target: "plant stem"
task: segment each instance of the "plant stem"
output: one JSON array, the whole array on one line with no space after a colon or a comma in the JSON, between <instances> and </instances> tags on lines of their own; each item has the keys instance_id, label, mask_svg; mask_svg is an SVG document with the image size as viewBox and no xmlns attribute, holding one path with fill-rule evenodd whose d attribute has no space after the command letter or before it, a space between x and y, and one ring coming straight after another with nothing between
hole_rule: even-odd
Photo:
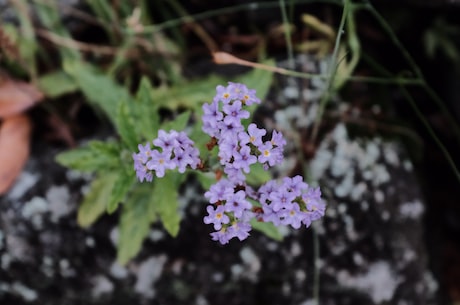
<instances>
[{"instance_id":1,"label":"plant stem","mask_svg":"<svg viewBox=\"0 0 460 305\"><path fill-rule=\"evenodd\" d=\"M318 108L317 117L314 124L311 139L311 143L315 143L319 128L326 105L330 98L332 89L333 80L334 80L337 68L336 66L337 62L337 56L339 48L345 22L348 16L348 12L350 5L350 0L345 0L341 19L337 34L333 53L330 61L328 67L328 73L329 77L327 78L326 89L322 97Z\"/></svg>"}]
</instances>

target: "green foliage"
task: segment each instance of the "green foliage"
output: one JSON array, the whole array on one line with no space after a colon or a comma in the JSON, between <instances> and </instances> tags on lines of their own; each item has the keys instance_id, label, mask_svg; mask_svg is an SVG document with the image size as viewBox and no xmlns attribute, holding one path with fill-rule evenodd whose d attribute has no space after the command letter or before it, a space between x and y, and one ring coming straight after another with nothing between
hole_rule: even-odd
<instances>
[{"instance_id":1,"label":"green foliage","mask_svg":"<svg viewBox=\"0 0 460 305\"><path fill-rule=\"evenodd\" d=\"M38 84L39 88L43 91L46 96L50 98L56 98L65 94L77 91L78 87L74 80L66 73L60 69L59 71L48 73L50 74L42 75L38 80Z\"/></svg>"},{"instance_id":2,"label":"green foliage","mask_svg":"<svg viewBox=\"0 0 460 305\"><path fill-rule=\"evenodd\" d=\"M131 150L135 150L138 144L139 138L136 132L135 123L130 111L130 109L126 101L119 102L119 105L116 120L116 128L120 136L123 143Z\"/></svg>"},{"instance_id":3,"label":"green foliage","mask_svg":"<svg viewBox=\"0 0 460 305\"><path fill-rule=\"evenodd\" d=\"M64 72L59 73L67 77L65 81L66 87L72 89L77 86L92 103L109 117L120 137L120 141L116 142L92 141L83 147L57 155L57 161L61 164L77 170L96 173L97 177L92 183L90 192L86 195L78 212L78 223L85 227L95 222L104 212L114 213L122 202L118 248L118 259L120 263L125 263L137 254L152 222L159 220L171 236L175 236L179 233L181 219L179 214L178 191L186 176L175 172L167 172L164 178L154 178L153 185L136 183L135 172L132 167L133 162L131 155L137 148L137 144L146 141L151 142L157 135L159 128L168 131L173 129L180 131L186 129L190 122L194 123L191 136L202 153L208 153L205 144L210 139L201 132L201 104L210 100L217 85L227 83L221 77L213 76L176 87L153 88L147 78L143 78L134 97L122 86L118 84L108 76L101 73L92 67L75 61L67 61L64 65ZM267 92L272 79L271 73L255 69L234 81L244 82L258 91L258 96L263 97ZM271 176L262 167L252 166L253 171L248 178L249 183L260 184L267 181ZM179 114L172 120L161 121L159 111L164 108L177 111L179 107L189 109ZM216 180L213 175L197 172L198 178L207 189ZM269 227L261 226L259 230L277 238L276 231ZM45 88L58 75L50 75L48 79L42 80Z\"/></svg>"},{"instance_id":4,"label":"green foliage","mask_svg":"<svg viewBox=\"0 0 460 305\"><path fill-rule=\"evenodd\" d=\"M139 140L145 140L149 141L157 136L157 132L160 125L159 104L154 102L152 93L153 91L152 87L148 79L145 76L141 81L135 100L131 107L133 117L136 123L136 129L139 136Z\"/></svg>"},{"instance_id":5,"label":"green foliage","mask_svg":"<svg viewBox=\"0 0 460 305\"><path fill-rule=\"evenodd\" d=\"M156 219L154 211L154 206L153 199L156 195L151 189L150 185L142 185L137 187L128 198L123 206L119 227L117 259L121 264L125 264L138 253L145 238L148 234L151 223Z\"/></svg>"},{"instance_id":6,"label":"green foliage","mask_svg":"<svg viewBox=\"0 0 460 305\"><path fill-rule=\"evenodd\" d=\"M84 199L78 210L77 220L79 225L83 227L87 227L94 223L104 212L106 209L107 203L113 189L117 176L117 174L113 172L107 172L104 174L100 174L91 184L90 191L86 194Z\"/></svg>"},{"instance_id":7,"label":"green foliage","mask_svg":"<svg viewBox=\"0 0 460 305\"><path fill-rule=\"evenodd\" d=\"M117 210L119 203L124 201L124 200L128 194L136 180L134 171L125 172L127 171L123 171L119 173L119 174L114 184L113 190L110 195L107 205L107 213L111 214L112 213Z\"/></svg>"},{"instance_id":8,"label":"green foliage","mask_svg":"<svg viewBox=\"0 0 460 305\"><path fill-rule=\"evenodd\" d=\"M260 222L253 218L250 222L252 227L254 229L263 233L269 237L275 240L280 241L284 238L283 237L276 226L273 223L269 222Z\"/></svg>"},{"instance_id":9,"label":"green foliage","mask_svg":"<svg viewBox=\"0 0 460 305\"><path fill-rule=\"evenodd\" d=\"M272 178L270 172L264 170L263 165L259 163L255 163L250 166L250 172L247 176L247 182L252 185L260 185L267 182Z\"/></svg>"},{"instance_id":10,"label":"green foliage","mask_svg":"<svg viewBox=\"0 0 460 305\"><path fill-rule=\"evenodd\" d=\"M168 233L174 237L178 234L179 230L180 218L178 211L178 190L183 180L184 176L176 172L168 172L162 179L155 179L154 186L152 193L156 195L153 198L153 208L155 212L159 217Z\"/></svg>"},{"instance_id":11,"label":"green foliage","mask_svg":"<svg viewBox=\"0 0 460 305\"><path fill-rule=\"evenodd\" d=\"M120 151L118 143L108 141L104 142L100 141L91 141L85 146L59 154L56 158L57 162L62 165L83 172L106 171L116 169L120 167Z\"/></svg>"},{"instance_id":12,"label":"green foliage","mask_svg":"<svg viewBox=\"0 0 460 305\"><path fill-rule=\"evenodd\" d=\"M103 74L93 67L82 63L78 61L66 61L64 64L64 71L72 77L86 97L93 105L102 110L109 118L115 126L117 123L117 113L121 102L124 101L131 102L131 97L128 90L118 84L108 76Z\"/></svg>"}]
</instances>

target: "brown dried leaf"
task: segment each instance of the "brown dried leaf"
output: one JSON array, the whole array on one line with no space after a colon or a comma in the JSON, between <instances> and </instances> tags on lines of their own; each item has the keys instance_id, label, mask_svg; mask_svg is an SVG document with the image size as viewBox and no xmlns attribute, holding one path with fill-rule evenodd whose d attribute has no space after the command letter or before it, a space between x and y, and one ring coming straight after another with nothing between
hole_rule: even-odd
<instances>
[{"instance_id":1,"label":"brown dried leaf","mask_svg":"<svg viewBox=\"0 0 460 305\"><path fill-rule=\"evenodd\" d=\"M3 195L9 188L20 173L28 158L29 154L29 145L31 126L29 118L24 115L18 115L7 118L2 124L0 128L0 195Z\"/></svg>"},{"instance_id":2,"label":"brown dried leaf","mask_svg":"<svg viewBox=\"0 0 460 305\"><path fill-rule=\"evenodd\" d=\"M15 81L10 79L5 79L0 84L0 118L6 118L20 113L24 111L29 108L43 99L43 93L34 86L28 83Z\"/></svg>"}]
</instances>

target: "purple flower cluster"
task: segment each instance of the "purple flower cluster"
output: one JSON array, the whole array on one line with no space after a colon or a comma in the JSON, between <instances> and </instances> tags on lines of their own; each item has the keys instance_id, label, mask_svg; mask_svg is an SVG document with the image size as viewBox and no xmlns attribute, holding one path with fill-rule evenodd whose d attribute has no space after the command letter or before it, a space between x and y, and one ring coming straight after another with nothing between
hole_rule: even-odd
<instances>
[{"instance_id":1,"label":"purple flower cluster","mask_svg":"<svg viewBox=\"0 0 460 305\"><path fill-rule=\"evenodd\" d=\"M281 163L283 159L283 148L286 143L281 133L274 131L270 141L263 141L263 137L267 134L266 130L257 128L256 124L250 124L246 130L242 123L242 119L249 119L249 112L243 108L256 103L260 103L260 101L255 95L255 90L249 90L244 84L229 83L228 87L218 86L216 90L217 92L211 104L203 104L203 131L212 137L216 139L219 149L219 159L228 178L235 183L242 183L246 180L244 173L249 173L251 165L258 162L264 165L265 170L274 165Z\"/></svg>"},{"instance_id":2,"label":"purple flower cluster","mask_svg":"<svg viewBox=\"0 0 460 305\"><path fill-rule=\"evenodd\" d=\"M273 180L268 182L259 188L258 193L258 199L262 207L257 216L259 220L266 222L272 222L275 226L284 225L289 225L296 229L300 228L303 223L308 228L312 222L322 217L325 211L325 204L321 198L321 192L319 188L310 188L303 180L301 176L283 177L281 185Z\"/></svg>"},{"instance_id":3,"label":"purple flower cluster","mask_svg":"<svg viewBox=\"0 0 460 305\"><path fill-rule=\"evenodd\" d=\"M271 222L276 226L289 225L297 229L303 225L309 227L312 221L319 219L324 215L325 207L319 188L310 188L303 180L301 176L283 178L281 182L274 180L267 182L256 191L246 184L246 176L250 171L251 164L260 163L266 169L282 162L285 140L280 132L273 131L270 140L266 139L267 131L252 123L246 128L241 121L251 116L244 107L260 103L253 90L248 89L244 84L229 83L227 87L218 86L216 95L211 103L203 105L203 131L212 137L208 145L210 151L217 143L219 162L226 176L216 175L217 181L204 195L210 203L206 208L208 215L204 217L204 223L213 225L215 232L211 233L212 239L223 244L236 237L240 240L247 239L252 228L250 222L254 219L265 222ZM161 129L153 143L156 149L151 149L150 144L139 145L139 152L133 153L134 167L137 177L140 181L153 181L153 173L158 177L163 177L167 169L176 169L182 174L187 167L203 169L198 150L184 132L171 131L167 133Z\"/></svg>"},{"instance_id":4,"label":"purple flower cluster","mask_svg":"<svg viewBox=\"0 0 460 305\"><path fill-rule=\"evenodd\" d=\"M159 130L157 138L153 140L153 145L162 150L151 149L149 142L145 146L138 144L139 152L132 154L137 178L141 183L145 180L149 182L153 181L153 171L158 178L164 176L167 169L177 169L180 173L184 173L188 165L191 169L196 169L200 162L199 153L198 149L194 147L194 142L187 136L185 132L179 132L172 130L168 133L163 130Z\"/></svg>"},{"instance_id":5,"label":"purple flower cluster","mask_svg":"<svg viewBox=\"0 0 460 305\"><path fill-rule=\"evenodd\" d=\"M215 139L219 148L218 157L227 177L220 180L209 189L205 194L211 205L207 207L208 216L203 217L206 224L212 223L216 231L211 233L212 239L224 244L228 243L230 239L236 237L240 240L247 238L251 229L250 220L254 218L259 221L272 222L277 226L282 225L290 225L295 228L299 228L303 224L308 227L312 221L318 219L324 215L325 205L321 199L320 189L313 189L303 182L302 177L284 178L281 185L273 180L265 184L256 192L246 184L245 174L250 173L250 165L259 162L267 169L283 161L283 149L286 142L281 133L273 131L271 140L264 142L263 138L267 133L265 129L260 129L253 123L245 130L241 120L249 118L249 113L243 106L261 102L255 95L255 90L248 90L246 86L242 84L229 83L228 87L218 86L216 95L212 103L203 105L203 131ZM250 202L260 202L261 207L257 207Z\"/></svg>"}]
</instances>

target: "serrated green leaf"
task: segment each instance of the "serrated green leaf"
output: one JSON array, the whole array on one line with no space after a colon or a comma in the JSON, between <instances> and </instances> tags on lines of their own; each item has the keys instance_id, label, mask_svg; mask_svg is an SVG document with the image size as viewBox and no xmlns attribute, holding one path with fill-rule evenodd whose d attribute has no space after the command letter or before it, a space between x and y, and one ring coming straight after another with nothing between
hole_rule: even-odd
<instances>
[{"instance_id":1,"label":"serrated green leaf","mask_svg":"<svg viewBox=\"0 0 460 305\"><path fill-rule=\"evenodd\" d=\"M79 207L77 217L78 224L83 227L87 227L94 223L106 210L106 207L115 183L117 176L114 172L110 173L106 173L97 177L91 184L90 191L86 194L84 199L82 203Z\"/></svg>"},{"instance_id":2,"label":"serrated green leaf","mask_svg":"<svg viewBox=\"0 0 460 305\"><path fill-rule=\"evenodd\" d=\"M118 176L115 181L114 186L107 204L107 213L111 214L112 213L117 210L119 203L123 201L132 187L136 179L135 180L134 170L131 172L120 171Z\"/></svg>"},{"instance_id":3,"label":"serrated green leaf","mask_svg":"<svg viewBox=\"0 0 460 305\"><path fill-rule=\"evenodd\" d=\"M174 130L178 131L182 131L186 127L188 122L190 118L191 113L190 111L186 111L177 116L174 120L166 122L161 125L160 129L167 131Z\"/></svg>"},{"instance_id":4,"label":"serrated green leaf","mask_svg":"<svg viewBox=\"0 0 460 305\"><path fill-rule=\"evenodd\" d=\"M47 97L54 98L58 97L62 95L70 93L78 90L78 87L74 80L67 74L64 71L60 70L58 71L49 73L45 75L40 76L38 80L38 86Z\"/></svg>"},{"instance_id":5,"label":"serrated green leaf","mask_svg":"<svg viewBox=\"0 0 460 305\"><path fill-rule=\"evenodd\" d=\"M146 236L148 235L151 223L155 220L153 209L153 202L154 194L150 187L141 187L136 188L128 198L124 204L119 226L119 234L117 254L117 259L120 264L124 264L136 255L139 251Z\"/></svg>"},{"instance_id":6,"label":"serrated green leaf","mask_svg":"<svg viewBox=\"0 0 460 305\"><path fill-rule=\"evenodd\" d=\"M136 124L140 138L144 138L146 140L150 140L154 139L157 135L158 130L160 125L160 116L158 110L158 104L155 103L152 97L152 87L149 81L146 77L143 77L136 95L136 101L133 105L133 111L137 124Z\"/></svg>"},{"instance_id":7,"label":"serrated green leaf","mask_svg":"<svg viewBox=\"0 0 460 305\"><path fill-rule=\"evenodd\" d=\"M260 222L253 218L250 222L253 228L254 229L261 232L267 236L277 241L279 241L283 240L283 237L276 226L273 223L269 222Z\"/></svg>"},{"instance_id":8,"label":"serrated green leaf","mask_svg":"<svg viewBox=\"0 0 460 305\"><path fill-rule=\"evenodd\" d=\"M127 146L130 150L135 150L138 144L138 139L135 128L135 124L129 108L126 101L122 101L119 105L117 116L117 120L116 127L119 134L122 140Z\"/></svg>"},{"instance_id":9,"label":"serrated green leaf","mask_svg":"<svg viewBox=\"0 0 460 305\"><path fill-rule=\"evenodd\" d=\"M64 61L64 71L67 73L73 78L88 100L104 111L115 126L117 122L117 111L121 102L124 101L131 102L131 97L128 91L122 86L118 84L108 76L103 74L95 69L95 68L77 61Z\"/></svg>"},{"instance_id":10,"label":"serrated green leaf","mask_svg":"<svg viewBox=\"0 0 460 305\"><path fill-rule=\"evenodd\" d=\"M92 141L86 146L61 153L56 156L56 161L60 164L78 171L91 172L101 170L110 170L119 167L120 163L119 157L120 153L118 145L113 142Z\"/></svg>"},{"instance_id":11,"label":"serrated green leaf","mask_svg":"<svg viewBox=\"0 0 460 305\"><path fill-rule=\"evenodd\" d=\"M246 176L246 180L248 184L256 186L264 183L267 182L272 179L272 177L269 171L264 170L263 165L259 163L255 163L250 166L250 173Z\"/></svg>"},{"instance_id":12,"label":"serrated green leaf","mask_svg":"<svg viewBox=\"0 0 460 305\"><path fill-rule=\"evenodd\" d=\"M178 201L178 193L181 177L178 177L179 173L173 172L169 172L162 178L156 179L154 185L153 207L155 211L159 216L165 228L171 236L176 237L179 231L180 217L178 211L179 204Z\"/></svg>"}]
</instances>

